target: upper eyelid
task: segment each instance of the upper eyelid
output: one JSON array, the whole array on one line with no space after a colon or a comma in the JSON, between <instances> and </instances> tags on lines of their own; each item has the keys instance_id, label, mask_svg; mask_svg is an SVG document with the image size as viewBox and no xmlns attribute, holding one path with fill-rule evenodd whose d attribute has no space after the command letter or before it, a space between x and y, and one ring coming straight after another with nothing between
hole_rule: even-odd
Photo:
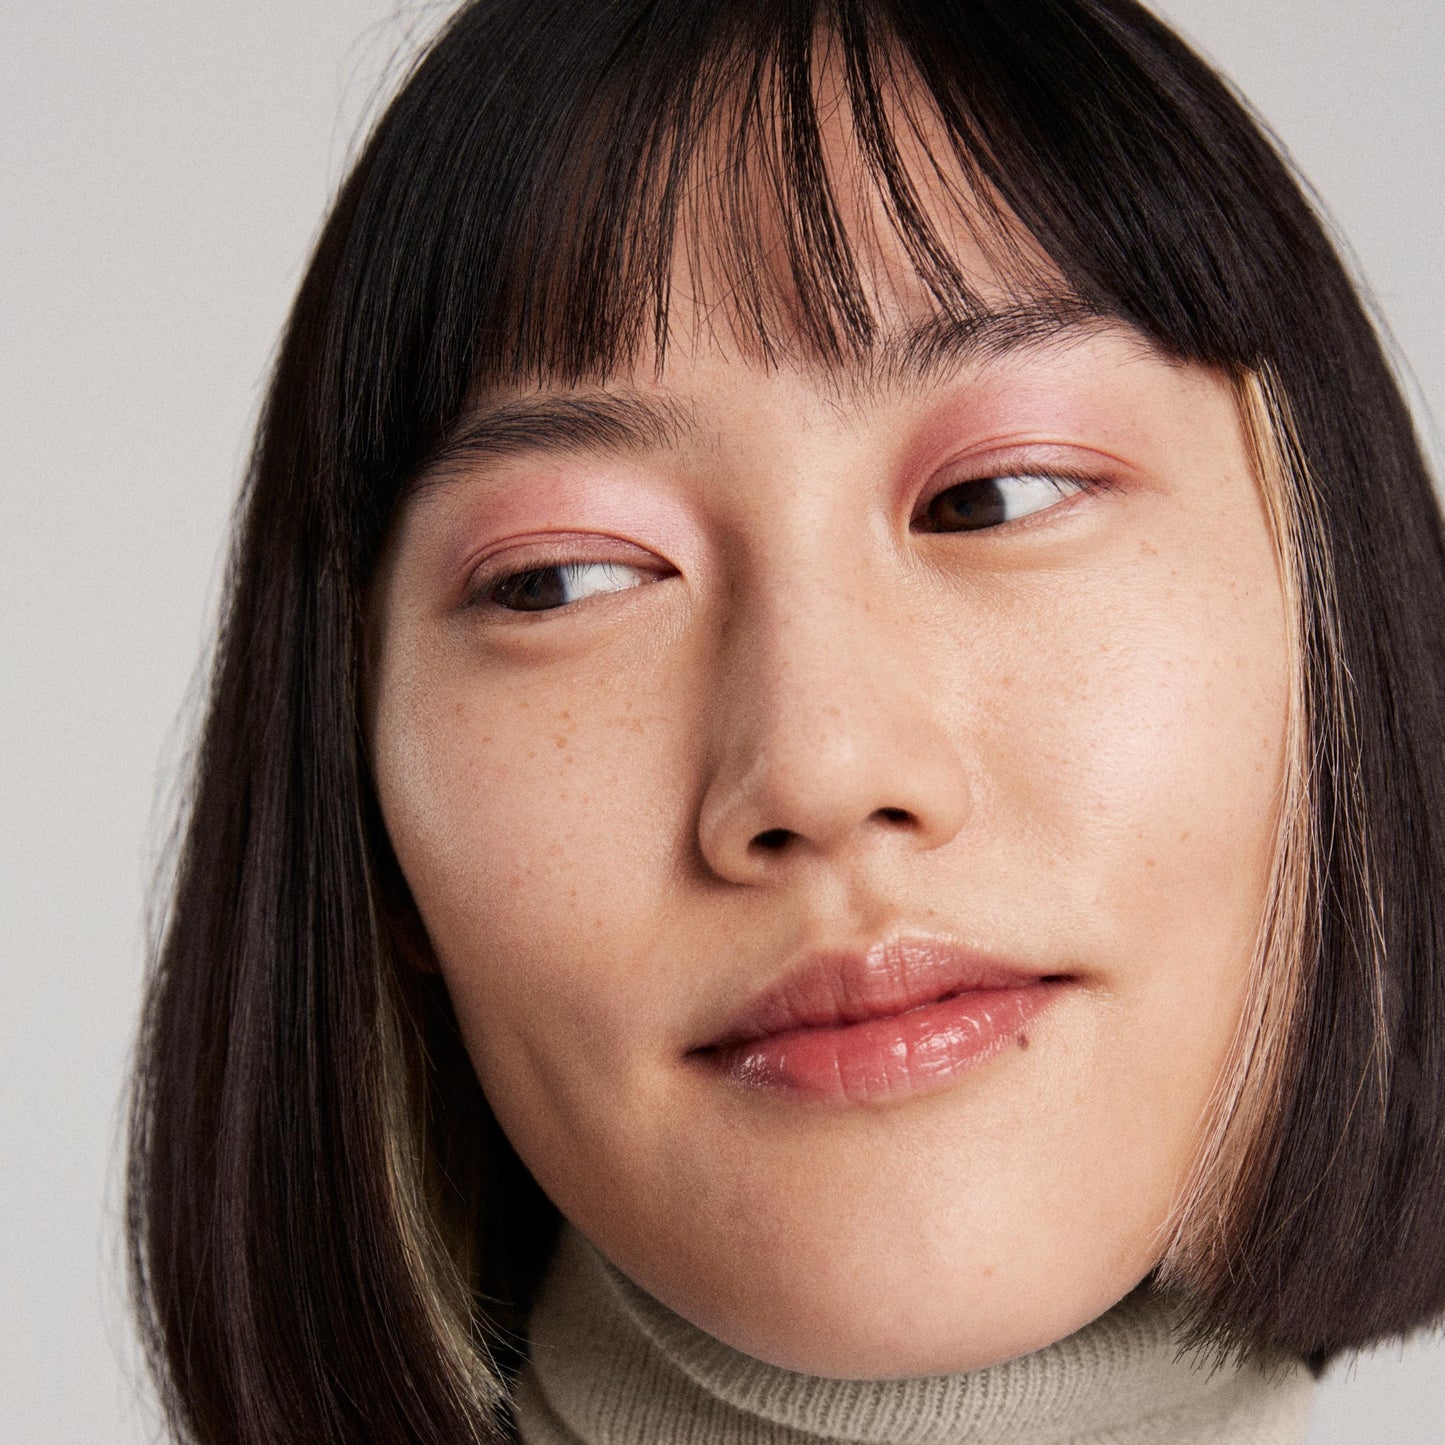
<instances>
[{"instance_id":1,"label":"upper eyelid","mask_svg":"<svg viewBox=\"0 0 1445 1445\"><path fill-rule=\"evenodd\" d=\"M1126 457L1067 431L1055 433L1051 427L1048 431L999 433L966 447L939 449L940 461L928 459L924 475L931 478L958 471L960 480L986 478L991 476L1059 474L1082 477L1105 473L1125 475L1135 468Z\"/></svg>"},{"instance_id":2,"label":"upper eyelid","mask_svg":"<svg viewBox=\"0 0 1445 1445\"><path fill-rule=\"evenodd\" d=\"M640 565L650 558L670 567L676 565L655 550L611 533L589 531L528 534L502 539L474 554L459 569L465 578L475 577L492 562L502 558L515 571L529 570L533 567L558 566L596 562L614 562L625 565ZM514 561L510 555L515 552L517 556Z\"/></svg>"},{"instance_id":3,"label":"upper eyelid","mask_svg":"<svg viewBox=\"0 0 1445 1445\"><path fill-rule=\"evenodd\" d=\"M978 481L1010 478L1031 479L1059 479L1090 484L1104 480L1111 469L1109 460L1101 457L1096 465L1070 460L1052 460L1046 457L993 460L987 457L977 458L964 456L931 469L924 489L931 489L936 481L944 487Z\"/></svg>"}]
</instances>

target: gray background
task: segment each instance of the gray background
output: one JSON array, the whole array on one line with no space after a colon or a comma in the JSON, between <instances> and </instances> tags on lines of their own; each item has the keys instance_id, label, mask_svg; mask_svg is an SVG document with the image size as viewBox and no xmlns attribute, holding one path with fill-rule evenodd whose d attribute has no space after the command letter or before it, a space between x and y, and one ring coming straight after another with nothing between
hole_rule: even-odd
<instances>
[{"instance_id":1,"label":"gray background","mask_svg":"<svg viewBox=\"0 0 1445 1445\"><path fill-rule=\"evenodd\" d=\"M139 995L145 892L165 814L164 801L194 715L195 680L214 614L225 525L271 349L323 209L394 56L447 8L397 10L382 0L35 0L8 0L0 24L0 679L0 1100L0 1438L30 1445L151 1440L157 1433L128 1332L118 1238L119 1100ZM1439 109L1445 41L1443 0L1173 0L1161 7L1241 84L1311 177L1381 302L1436 458L1442 454L1427 411L1445 416L1445 308L1440 289L1445 210L1445 127ZM1445 1442L1445 1342L1387 1348L1335 1372L1321 1391L1310 1442Z\"/></svg>"}]
</instances>

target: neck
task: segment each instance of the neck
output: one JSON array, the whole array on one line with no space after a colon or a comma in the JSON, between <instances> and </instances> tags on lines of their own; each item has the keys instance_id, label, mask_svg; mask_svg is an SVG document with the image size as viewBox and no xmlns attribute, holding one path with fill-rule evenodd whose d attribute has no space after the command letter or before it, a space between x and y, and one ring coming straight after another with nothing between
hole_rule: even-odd
<instances>
[{"instance_id":1,"label":"neck","mask_svg":"<svg viewBox=\"0 0 1445 1445\"><path fill-rule=\"evenodd\" d=\"M1296 1364L1211 1367L1180 1353L1178 1300L1143 1287L1085 1329L1037 1353L965 1374L885 1381L824 1379L771 1366L732 1349L684 1320L634 1285L574 1230L566 1229L530 1322L530 1362L517 1383L514 1411L524 1445L813 1445L944 1445L982 1440L994 1445L1221 1445L1300 1445L1312 1390L1309 1375Z\"/></svg>"}]
</instances>

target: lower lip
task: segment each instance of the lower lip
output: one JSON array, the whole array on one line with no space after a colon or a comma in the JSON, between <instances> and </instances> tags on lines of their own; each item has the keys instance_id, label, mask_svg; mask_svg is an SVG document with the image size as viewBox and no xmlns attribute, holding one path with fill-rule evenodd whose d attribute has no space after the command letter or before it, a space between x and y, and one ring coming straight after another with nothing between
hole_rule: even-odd
<instances>
[{"instance_id":1,"label":"lower lip","mask_svg":"<svg viewBox=\"0 0 1445 1445\"><path fill-rule=\"evenodd\" d=\"M801 1028L707 1051L708 1060L738 1083L758 1089L796 1095L834 1104L876 1103L943 1089L960 1075L1010 1048L1028 1048L1027 1026L1057 995L1059 982L1042 980L1019 987L969 991L891 1016L832 1027Z\"/></svg>"}]
</instances>

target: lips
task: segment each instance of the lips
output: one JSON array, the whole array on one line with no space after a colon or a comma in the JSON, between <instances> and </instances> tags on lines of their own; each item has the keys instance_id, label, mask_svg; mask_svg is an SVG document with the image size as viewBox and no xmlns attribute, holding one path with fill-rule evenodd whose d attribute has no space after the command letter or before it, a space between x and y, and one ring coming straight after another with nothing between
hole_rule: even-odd
<instances>
[{"instance_id":1,"label":"lips","mask_svg":"<svg viewBox=\"0 0 1445 1445\"><path fill-rule=\"evenodd\" d=\"M1006 1049L1028 1047L1027 1026L1056 996L1068 978L1029 970L936 939L903 937L857 952L816 953L745 1007L716 1040L693 1052L704 1064L747 1087L842 1104L878 1102L939 1089Z\"/></svg>"}]
</instances>

